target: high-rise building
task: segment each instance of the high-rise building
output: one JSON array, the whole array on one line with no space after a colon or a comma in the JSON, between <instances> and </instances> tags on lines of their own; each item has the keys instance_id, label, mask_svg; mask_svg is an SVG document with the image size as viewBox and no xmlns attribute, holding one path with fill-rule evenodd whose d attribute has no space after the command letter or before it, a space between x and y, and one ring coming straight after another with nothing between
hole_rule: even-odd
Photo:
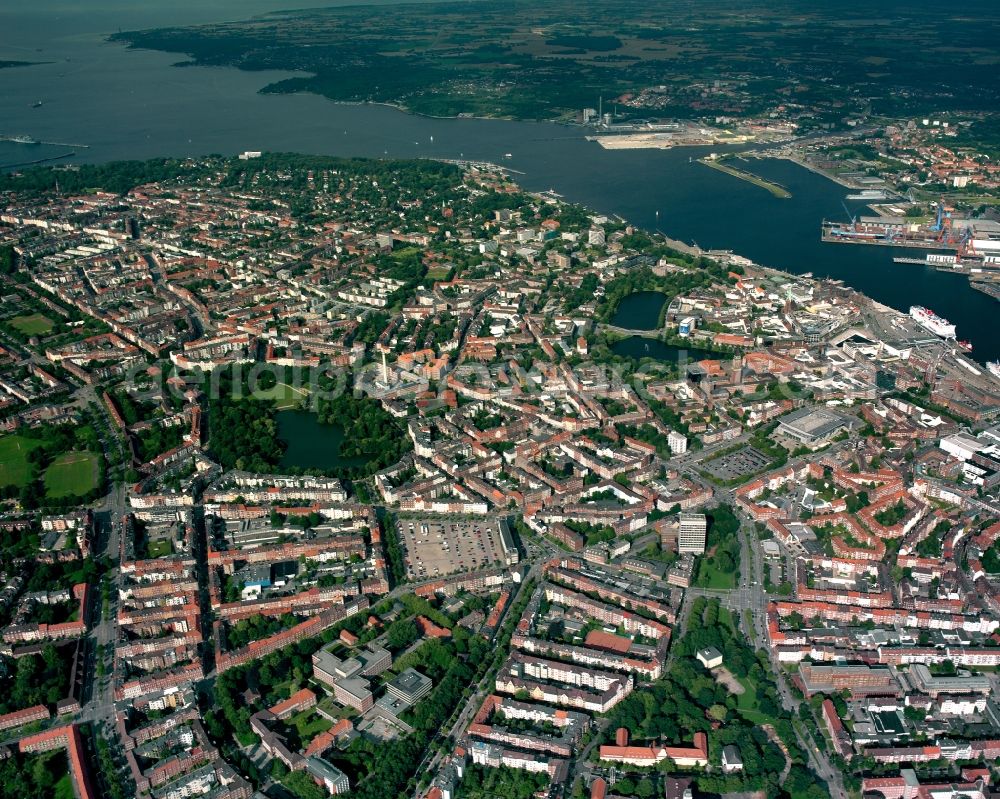
<instances>
[{"instance_id":1,"label":"high-rise building","mask_svg":"<svg viewBox=\"0 0 1000 799\"><path fill-rule=\"evenodd\" d=\"M678 554L688 553L697 554L703 554L706 548L707 518L704 514L686 513L681 513L679 519L678 542Z\"/></svg>"}]
</instances>

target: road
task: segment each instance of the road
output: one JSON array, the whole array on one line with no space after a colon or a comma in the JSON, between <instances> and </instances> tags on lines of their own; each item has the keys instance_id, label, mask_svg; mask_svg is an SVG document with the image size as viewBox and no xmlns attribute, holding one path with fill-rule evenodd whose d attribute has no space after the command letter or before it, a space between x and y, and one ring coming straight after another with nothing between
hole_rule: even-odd
<instances>
[{"instance_id":1,"label":"road","mask_svg":"<svg viewBox=\"0 0 1000 799\"><path fill-rule=\"evenodd\" d=\"M446 723L431 742L420 765L416 771L416 775L435 774L451 751L450 747L445 748L444 752L437 751L438 744L443 740L457 740L481 705L486 696L492 691L496 675L505 659L499 657L496 664L490 666L477 682L472 692L450 724ZM511 598L508 607L512 610L520 601L527 586L534 585L540 576L542 564L547 557L540 557L545 550L539 549L539 558L531 567ZM516 620L509 610L501 629L509 628ZM413 795L415 799L420 799L422 793L419 784Z\"/></svg>"},{"instance_id":2,"label":"road","mask_svg":"<svg viewBox=\"0 0 1000 799\"><path fill-rule=\"evenodd\" d=\"M767 595L763 587L765 565L760 543L751 521L741 515L740 538L740 577L736 588L729 590L689 588L679 609L675 629L686 629L695 597L715 598L734 613L741 627L754 649L769 648L766 632ZM102 618L100 598L95 604L90 650L85 665L90 691L76 721L93 723L108 734L114 717L111 652L116 636L115 614L117 609L119 571L114 566L104 575L111 588L106 616ZM497 657L486 668L465 699L430 742L417 775L435 774L452 750L451 743L460 739L484 699L493 689L493 680L504 658ZM122 519L128 508L126 487L117 483L98 510L101 532L94 551L116 565L119 558ZM828 783L831 796L837 799L848 799L840 775L817 745L812 732L796 723L797 744L818 776ZM526 586L535 582L541 575L542 564L557 551L547 541L533 538L525 543L530 570L510 601L512 609L522 596ZM576 774L589 774L588 760L603 738L603 719L598 719L588 744L572 760L570 785ZM787 684L787 679L772 653L771 662L781 703L796 718L800 703ZM435 582L431 579L394 587L385 598L392 600L412 591L421 584ZM714 447L678 461L692 464L712 454ZM733 491L718 491L718 499L735 507ZM668 655L668 667L674 656L672 650ZM419 799L422 792L418 789L413 796ZM726 442L717 446L732 446L734 442ZM513 619L509 615L504 624L509 625ZM648 535L639 539L641 544Z\"/></svg>"},{"instance_id":3,"label":"road","mask_svg":"<svg viewBox=\"0 0 1000 799\"><path fill-rule=\"evenodd\" d=\"M759 538L756 534L752 520L740 511L729 491L730 504L736 509L741 521L740 531L741 551L740 585L737 590L725 592L712 592L700 591L702 595L727 595L719 598L728 608L740 611L740 625L754 649L767 651L782 707L791 714L793 719L798 719L800 701L788 686L787 677L770 645L766 632L767 595L763 588L764 560ZM825 781L833 799L848 799L840 771L832 766L827 756L817 745L811 731L804 730L802 724L794 723L798 746L806 755L810 768Z\"/></svg>"},{"instance_id":4,"label":"road","mask_svg":"<svg viewBox=\"0 0 1000 799\"><path fill-rule=\"evenodd\" d=\"M127 507L127 493L123 484L116 484L96 513L100 530L95 543L95 555L103 555L112 565L102 578L108 587L108 606L104 609L101 590L95 586L95 598L92 609L93 622L90 635L86 665L85 685L89 687L77 721L82 723L87 722L110 723L114 719L113 668L113 651L117 636L117 616L120 578L118 567L122 519Z\"/></svg>"}]
</instances>

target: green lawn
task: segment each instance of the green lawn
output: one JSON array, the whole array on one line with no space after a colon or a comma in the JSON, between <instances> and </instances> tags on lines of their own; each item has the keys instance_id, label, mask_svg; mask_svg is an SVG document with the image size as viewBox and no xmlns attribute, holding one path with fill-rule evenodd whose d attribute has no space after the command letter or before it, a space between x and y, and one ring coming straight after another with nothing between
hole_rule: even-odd
<instances>
[{"instance_id":1,"label":"green lawn","mask_svg":"<svg viewBox=\"0 0 1000 799\"><path fill-rule=\"evenodd\" d=\"M736 697L737 701L737 711L749 722L756 725L775 724L775 719L760 711L758 707L756 683L750 678L735 678L744 686L744 692Z\"/></svg>"},{"instance_id":2,"label":"green lawn","mask_svg":"<svg viewBox=\"0 0 1000 799\"><path fill-rule=\"evenodd\" d=\"M171 542L167 539L159 539L149 542L147 547L149 559L153 559L170 555L172 551Z\"/></svg>"},{"instance_id":3,"label":"green lawn","mask_svg":"<svg viewBox=\"0 0 1000 799\"><path fill-rule=\"evenodd\" d=\"M98 485L98 457L95 453L74 451L64 454L55 459L46 471L44 477L46 493L49 497L56 498L70 495L82 497Z\"/></svg>"},{"instance_id":4,"label":"green lawn","mask_svg":"<svg viewBox=\"0 0 1000 799\"><path fill-rule=\"evenodd\" d=\"M441 267L436 267L428 269L426 277L429 280L443 280L447 278L451 269L443 266Z\"/></svg>"},{"instance_id":5,"label":"green lawn","mask_svg":"<svg viewBox=\"0 0 1000 799\"><path fill-rule=\"evenodd\" d=\"M254 392L254 398L265 400L274 400L278 410L298 407L309 395L309 391L304 388L295 388L284 383L279 383L269 389L259 389Z\"/></svg>"},{"instance_id":6,"label":"green lawn","mask_svg":"<svg viewBox=\"0 0 1000 799\"><path fill-rule=\"evenodd\" d=\"M39 445L38 441L15 435L9 435L0 438L0 486L14 485L20 487L24 486L28 481L31 475L31 470L26 455L33 449Z\"/></svg>"},{"instance_id":7,"label":"green lawn","mask_svg":"<svg viewBox=\"0 0 1000 799\"><path fill-rule=\"evenodd\" d=\"M329 729L333 726L331 722L321 716L313 709L308 709L297 714L291 718L288 722L290 726L294 726L298 732L300 740L304 742L308 741L317 735Z\"/></svg>"},{"instance_id":8,"label":"green lawn","mask_svg":"<svg viewBox=\"0 0 1000 799\"><path fill-rule=\"evenodd\" d=\"M73 799L75 796L72 779L67 772L56 784L53 789L53 796L57 799Z\"/></svg>"},{"instance_id":9,"label":"green lawn","mask_svg":"<svg viewBox=\"0 0 1000 799\"><path fill-rule=\"evenodd\" d=\"M19 316L14 318L9 321L10 326L16 329L25 335L43 335L48 333L53 329L54 325L52 321L47 317L40 313L32 313L34 314Z\"/></svg>"},{"instance_id":10,"label":"green lawn","mask_svg":"<svg viewBox=\"0 0 1000 799\"><path fill-rule=\"evenodd\" d=\"M698 573L695 586L704 588L721 590L734 589L736 586L736 574L722 572L716 568L711 558L703 557L698 569Z\"/></svg>"}]
</instances>

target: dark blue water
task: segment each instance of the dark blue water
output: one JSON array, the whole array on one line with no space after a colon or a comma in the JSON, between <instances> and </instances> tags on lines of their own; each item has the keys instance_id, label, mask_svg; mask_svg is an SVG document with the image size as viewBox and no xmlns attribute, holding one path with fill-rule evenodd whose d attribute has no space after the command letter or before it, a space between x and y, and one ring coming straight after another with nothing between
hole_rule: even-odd
<instances>
[{"instance_id":1,"label":"dark blue water","mask_svg":"<svg viewBox=\"0 0 1000 799\"><path fill-rule=\"evenodd\" d=\"M611 321L613 325L631 330L654 330L658 325L661 311L669 299L665 294L653 291L644 291L631 294L621 300Z\"/></svg>"},{"instance_id":2,"label":"dark blue water","mask_svg":"<svg viewBox=\"0 0 1000 799\"><path fill-rule=\"evenodd\" d=\"M749 168L788 187L794 198L778 199L762 189L694 162L707 148L607 151L585 140L583 130L553 124L483 120L435 120L408 115L386 107L339 105L312 95L259 95L258 90L290 73L249 73L227 68L174 68L184 56L130 50L103 40L115 30L241 18L271 9L302 7L301 0L182 0L178 3L40 0L31 3L0 3L0 59L51 62L37 66L0 70L0 134L26 134L43 141L90 145L88 149L59 146L32 147L0 142L0 165L73 152L72 161L90 161L264 149L357 156L473 158L499 162L518 171L515 176L528 190L554 189L568 199L706 248L731 249L760 263L793 272L838 278L886 305L905 311L913 304L927 305L957 324L959 337L972 340L978 361L1000 358L1000 337L995 335L996 301L970 288L966 279L921 266L893 264L894 249L821 243L818 230L822 218L843 219L844 188L786 161L753 162Z\"/></svg>"},{"instance_id":3,"label":"dark blue water","mask_svg":"<svg viewBox=\"0 0 1000 799\"><path fill-rule=\"evenodd\" d=\"M635 359L641 359L646 357L677 364L682 361L693 362L708 358L714 359L727 357L707 350L669 345L661 341L640 336L632 336L615 342L611 347L613 353Z\"/></svg>"}]
</instances>

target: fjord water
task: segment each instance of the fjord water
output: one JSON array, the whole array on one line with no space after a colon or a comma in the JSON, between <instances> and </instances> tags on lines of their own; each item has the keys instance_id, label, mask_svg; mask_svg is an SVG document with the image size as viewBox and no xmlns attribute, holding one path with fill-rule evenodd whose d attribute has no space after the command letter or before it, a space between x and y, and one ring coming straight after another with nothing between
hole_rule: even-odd
<instances>
[{"instance_id":1,"label":"fjord water","mask_svg":"<svg viewBox=\"0 0 1000 799\"><path fill-rule=\"evenodd\" d=\"M290 75L284 72L243 72L228 68L173 67L184 55L130 50L104 39L117 30L240 19L266 11L304 7L301 0L182 0L178 2L38 0L0 5L0 60L44 61L49 63L0 70L0 135L28 134L38 140L90 145L87 149L0 143L0 166L74 152L65 162L145 158L165 155L232 154L245 150L279 150L349 156L489 159L518 171L514 176L529 190L553 189L568 199L706 248L731 249L760 263L789 271L837 278L885 304L905 311L913 304L925 305L957 324L959 337L973 341L977 361L1000 358L996 302L970 288L965 278L920 266L893 264L892 255L912 254L886 248L820 243L818 226L823 218L843 219L844 188L786 161L753 162L749 168L786 186L794 196L786 200L695 162L707 149L606 151L586 140L581 129L545 123L415 117L383 106L340 105L314 95L259 95L259 88Z\"/></svg>"}]
</instances>

